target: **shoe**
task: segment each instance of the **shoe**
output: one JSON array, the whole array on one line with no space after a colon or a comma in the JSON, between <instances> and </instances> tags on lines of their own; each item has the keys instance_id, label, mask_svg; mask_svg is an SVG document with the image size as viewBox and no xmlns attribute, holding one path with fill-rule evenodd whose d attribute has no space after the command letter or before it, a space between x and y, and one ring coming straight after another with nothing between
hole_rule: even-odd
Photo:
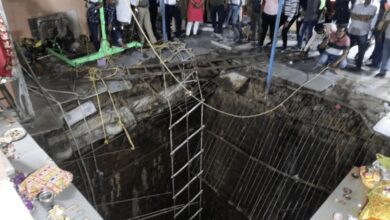
<instances>
[{"instance_id":1,"label":"shoe","mask_svg":"<svg viewBox=\"0 0 390 220\"><path fill-rule=\"evenodd\" d=\"M223 38L222 34L218 33L217 34L216 32L215 37L219 39L223 39Z\"/></svg>"},{"instance_id":2,"label":"shoe","mask_svg":"<svg viewBox=\"0 0 390 220\"><path fill-rule=\"evenodd\" d=\"M301 46L296 45L291 48L291 49L295 51L301 51L302 50L302 46Z\"/></svg>"},{"instance_id":3,"label":"shoe","mask_svg":"<svg viewBox=\"0 0 390 220\"><path fill-rule=\"evenodd\" d=\"M355 67L350 70L353 72L358 72L362 71L361 67Z\"/></svg>"},{"instance_id":4,"label":"shoe","mask_svg":"<svg viewBox=\"0 0 390 220\"><path fill-rule=\"evenodd\" d=\"M378 78L384 78L386 76L386 72L381 72L377 74L373 77Z\"/></svg>"},{"instance_id":5,"label":"shoe","mask_svg":"<svg viewBox=\"0 0 390 220\"><path fill-rule=\"evenodd\" d=\"M368 64L365 66L377 69L379 68L379 65L376 65L372 63Z\"/></svg>"}]
</instances>

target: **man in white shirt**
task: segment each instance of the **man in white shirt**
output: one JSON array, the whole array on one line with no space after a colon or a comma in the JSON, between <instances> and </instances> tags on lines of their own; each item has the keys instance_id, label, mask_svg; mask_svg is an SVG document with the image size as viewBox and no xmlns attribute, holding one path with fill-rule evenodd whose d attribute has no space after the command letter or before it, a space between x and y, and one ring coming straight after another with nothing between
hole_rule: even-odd
<instances>
[{"instance_id":1,"label":"man in white shirt","mask_svg":"<svg viewBox=\"0 0 390 220\"><path fill-rule=\"evenodd\" d=\"M358 45L359 51L355 59L356 65L355 71L360 71L365 53L367 49L368 45L368 35L371 28L371 24L372 20L376 14L377 9L378 8L371 4L371 0L365 0L364 3L356 4L353 8L351 14L351 23L349 27L349 34L351 41L351 46Z\"/></svg>"},{"instance_id":2,"label":"man in white shirt","mask_svg":"<svg viewBox=\"0 0 390 220\"><path fill-rule=\"evenodd\" d=\"M337 30L337 25L333 23L320 23L314 26L313 33L312 37L311 37L303 50L304 54L306 55L309 51L312 45L316 40L320 38L321 41L326 38L330 36L330 34L336 32ZM320 53L323 53L325 49L321 48L317 48Z\"/></svg>"}]
</instances>

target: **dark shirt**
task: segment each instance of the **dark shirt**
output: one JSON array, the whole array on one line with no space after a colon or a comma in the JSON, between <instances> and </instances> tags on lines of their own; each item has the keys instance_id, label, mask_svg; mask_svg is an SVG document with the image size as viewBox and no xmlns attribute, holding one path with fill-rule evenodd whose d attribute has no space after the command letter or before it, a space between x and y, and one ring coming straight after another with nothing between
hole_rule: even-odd
<instances>
[{"instance_id":1,"label":"dark shirt","mask_svg":"<svg viewBox=\"0 0 390 220\"><path fill-rule=\"evenodd\" d=\"M335 5L335 11L334 20L336 20L336 23L339 24L348 24L349 22L350 16L350 12L349 3L351 2L353 7L353 4L357 1L355 0L336 0Z\"/></svg>"},{"instance_id":2,"label":"dark shirt","mask_svg":"<svg viewBox=\"0 0 390 220\"><path fill-rule=\"evenodd\" d=\"M305 11L307 8L307 4L308 0L300 0L299 3L301 8Z\"/></svg>"},{"instance_id":3,"label":"dark shirt","mask_svg":"<svg viewBox=\"0 0 390 220\"><path fill-rule=\"evenodd\" d=\"M224 4L224 0L210 0L209 3L211 5L217 6L218 5L223 5Z\"/></svg>"},{"instance_id":4,"label":"dark shirt","mask_svg":"<svg viewBox=\"0 0 390 220\"><path fill-rule=\"evenodd\" d=\"M90 23L99 23L99 10L97 9L98 3L90 3L90 5L88 9L87 10L87 21Z\"/></svg>"},{"instance_id":5,"label":"dark shirt","mask_svg":"<svg viewBox=\"0 0 390 220\"><path fill-rule=\"evenodd\" d=\"M159 4L157 1L158 0L149 0L149 7L152 8L157 8Z\"/></svg>"},{"instance_id":6,"label":"dark shirt","mask_svg":"<svg viewBox=\"0 0 390 220\"><path fill-rule=\"evenodd\" d=\"M259 0L252 0L252 2L253 12L260 13L261 7L261 1Z\"/></svg>"}]
</instances>

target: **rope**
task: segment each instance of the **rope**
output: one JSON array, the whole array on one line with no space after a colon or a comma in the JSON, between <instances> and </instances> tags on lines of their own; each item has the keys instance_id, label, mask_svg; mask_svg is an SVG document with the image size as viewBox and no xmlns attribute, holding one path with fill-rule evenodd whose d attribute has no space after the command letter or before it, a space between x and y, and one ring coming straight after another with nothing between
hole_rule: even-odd
<instances>
[{"instance_id":1,"label":"rope","mask_svg":"<svg viewBox=\"0 0 390 220\"><path fill-rule=\"evenodd\" d=\"M107 134L106 131L105 124L101 108L101 104L99 96L96 85L96 79L97 81L96 74L96 69L91 69L93 68L89 69L89 79L92 81L93 87L95 91L97 101L100 117L101 120L104 137L104 143L106 144L110 143L109 142L107 138Z\"/></svg>"},{"instance_id":2,"label":"rope","mask_svg":"<svg viewBox=\"0 0 390 220\"><path fill-rule=\"evenodd\" d=\"M98 76L99 79L103 84L107 90L107 92L111 101L113 108L118 118L119 127L120 125L124 131L127 138L131 147L131 150L135 150L135 146L129 133L126 127L123 123L122 117L118 110L116 106L112 95L106 83L102 77Z\"/></svg>"},{"instance_id":3,"label":"rope","mask_svg":"<svg viewBox=\"0 0 390 220\"><path fill-rule=\"evenodd\" d=\"M326 67L318 73L311 79L307 81L296 89L296 90L289 95L286 99L276 106L272 108L269 110L259 113L251 115L238 115L231 113L226 112L210 105L206 103L203 104L210 109L225 115L232 117L244 119L259 117L270 113L280 108L300 90L306 85L318 78L318 77L328 69L328 67ZM145 39L148 43L153 52L159 60L161 64L178 84L178 86L182 87L185 91L187 93L198 102L202 102L200 99L193 95L191 91L186 88L183 84L183 82L178 79L172 72L166 64L160 55L159 55L154 46L151 42L149 38L144 31L141 24L139 22L130 6L128 6L128 8L133 16L134 20L139 28L140 32L144 35Z\"/></svg>"}]
</instances>

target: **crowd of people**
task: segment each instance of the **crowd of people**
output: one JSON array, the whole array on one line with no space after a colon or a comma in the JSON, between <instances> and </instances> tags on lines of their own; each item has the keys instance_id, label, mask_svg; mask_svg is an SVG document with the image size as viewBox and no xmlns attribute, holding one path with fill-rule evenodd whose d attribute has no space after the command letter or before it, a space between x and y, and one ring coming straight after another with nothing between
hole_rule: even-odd
<instances>
[{"instance_id":1,"label":"crowd of people","mask_svg":"<svg viewBox=\"0 0 390 220\"><path fill-rule=\"evenodd\" d=\"M320 54L319 64L329 66L333 68L347 68L347 58L350 48L357 45L359 51L355 57L355 67L351 70L360 71L363 65L380 70L376 77L385 77L390 53L390 24L390 0L284 0L280 24L282 43L280 50L288 50L289 34L292 27L296 26L296 45L291 46L295 50L301 50L303 55L307 53L318 39L322 42L316 47ZM121 34L121 27L125 24L129 24L132 19L129 8L135 13L137 19L153 45L161 39L161 35L165 32L169 41L198 34L200 25L208 16L216 35L222 34L225 27L229 25L234 32L235 42L239 43L243 41L242 21L245 17L249 18L250 33L246 40L257 42L257 46L261 48L271 45L279 6L278 0L220 0L164 0L164 14L159 16L165 17L166 25L160 29L157 20L159 15L158 10L160 0L104 0L102 4L97 0L88 0L87 18L92 42L96 49L99 50L99 16L98 9L104 6L106 15L106 24L111 36L112 46L125 46ZM371 63L364 63L363 61L370 42L375 42L375 49L370 57ZM145 39L140 29L138 29L140 41L144 43ZM265 44L268 32L270 41ZM175 31L172 31L172 21L174 21Z\"/></svg>"}]
</instances>

